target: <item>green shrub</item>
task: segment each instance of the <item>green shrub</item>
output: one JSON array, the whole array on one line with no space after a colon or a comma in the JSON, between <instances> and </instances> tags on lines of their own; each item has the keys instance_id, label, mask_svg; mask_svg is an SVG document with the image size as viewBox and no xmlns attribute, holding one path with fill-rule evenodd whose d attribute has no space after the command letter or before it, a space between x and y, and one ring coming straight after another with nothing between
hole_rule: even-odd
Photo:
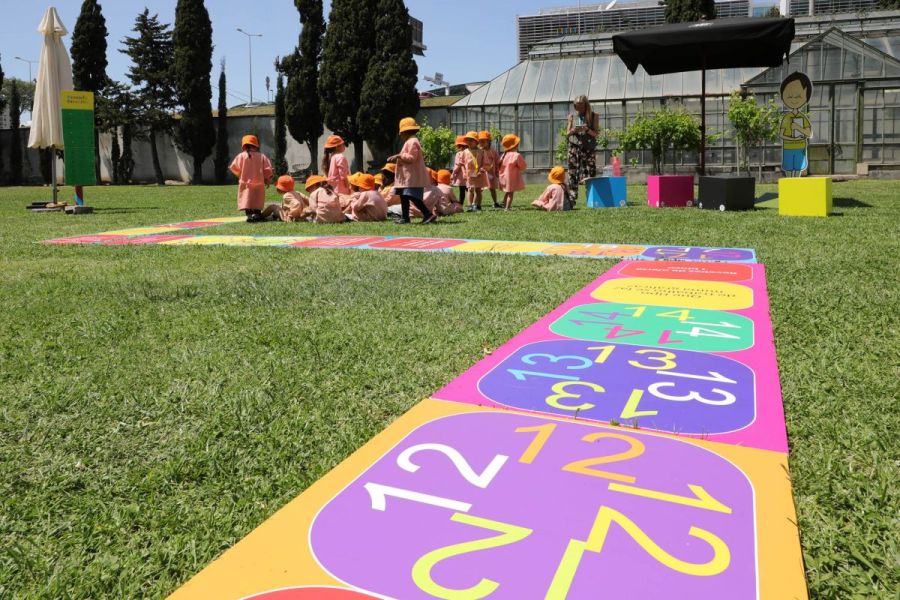
<instances>
[{"instance_id":1,"label":"green shrub","mask_svg":"<svg viewBox=\"0 0 900 600\"><path fill-rule=\"evenodd\" d=\"M620 147L626 151L649 150L652 156L653 173L662 174L666 150L695 150L699 148L701 137L700 125L695 118L687 113L682 106L673 109L665 108L651 116L639 115L631 122L619 136Z\"/></svg>"},{"instance_id":2,"label":"green shrub","mask_svg":"<svg viewBox=\"0 0 900 600\"><path fill-rule=\"evenodd\" d=\"M426 164L433 169L442 169L448 167L455 154L455 135L449 128L442 126L434 128L426 123L424 123L419 131L418 136L423 152Z\"/></svg>"}]
</instances>

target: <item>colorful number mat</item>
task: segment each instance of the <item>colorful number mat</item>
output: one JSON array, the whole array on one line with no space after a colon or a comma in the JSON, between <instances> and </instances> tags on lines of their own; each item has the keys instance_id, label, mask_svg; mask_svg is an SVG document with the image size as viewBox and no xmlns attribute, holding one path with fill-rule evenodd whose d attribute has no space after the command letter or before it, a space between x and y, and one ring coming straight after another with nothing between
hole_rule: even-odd
<instances>
[{"instance_id":1,"label":"colorful number mat","mask_svg":"<svg viewBox=\"0 0 900 600\"><path fill-rule=\"evenodd\" d=\"M232 246L375 250L430 252L511 254L533 256L558 256L580 258L640 260L680 260L706 262L756 263L756 255L754 249L736 248L664 246L633 244L577 243L482 240L416 237L332 235L314 236L202 235L187 232L196 229L246 221L244 217L225 217L112 231L91 235L76 236L47 240L45 244L155 245L172 246Z\"/></svg>"},{"instance_id":2,"label":"colorful number mat","mask_svg":"<svg viewBox=\"0 0 900 600\"><path fill-rule=\"evenodd\" d=\"M772 599L808 597L787 463L787 447L763 266L665 261L619 264L426 401L422 401L176 591L171 598L336 599L564 599L625 598Z\"/></svg>"}]
</instances>

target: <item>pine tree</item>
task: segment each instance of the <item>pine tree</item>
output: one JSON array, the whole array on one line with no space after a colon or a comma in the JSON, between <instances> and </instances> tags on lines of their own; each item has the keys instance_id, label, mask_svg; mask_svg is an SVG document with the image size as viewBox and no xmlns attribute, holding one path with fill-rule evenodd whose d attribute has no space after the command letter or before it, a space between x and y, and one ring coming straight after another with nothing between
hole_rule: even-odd
<instances>
[{"instance_id":1,"label":"pine tree","mask_svg":"<svg viewBox=\"0 0 900 600\"><path fill-rule=\"evenodd\" d=\"M360 106L358 119L362 136L378 158L388 155L397 138L397 127L401 118L415 116L419 108L419 100L416 86L418 79L418 69L413 59L412 42L412 31L409 21L409 14L403 0L379 0L377 6L377 17L375 21L375 51L371 56L360 96Z\"/></svg>"},{"instance_id":2,"label":"pine tree","mask_svg":"<svg viewBox=\"0 0 900 600\"><path fill-rule=\"evenodd\" d=\"M151 16L147 8L136 17L133 29L136 37L127 37L122 40L124 48L119 51L131 58L132 64L128 72L128 76L137 93L141 108L140 118L133 128L146 130L150 146L156 184L162 185L164 181L157 144L157 136L172 132L173 122L172 114L175 108L175 94L173 78L174 49L170 24L160 23L157 14Z\"/></svg>"},{"instance_id":3,"label":"pine tree","mask_svg":"<svg viewBox=\"0 0 900 600\"><path fill-rule=\"evenodd\" d=\"M101 94L107 83L107 30L101 7L97 0L84 0L79 16L74 27L72 36L71 53L74 85L77 90L94 92L95 96ZM95 127L94 135L95 157L95 172L97 184L101 182L100 173L99 140L100 127Z\"/></svg>"},{"instance_id":4,"label":"pine tree","mask_svg":"<svg viewBox=\"0 0 900 600\"><path fill-rule=\"evenodd\" d=\"M665 18L667 23L693 22L703 20L710 20L715 19L716 13L715 4L714 0L665 0Z\"/></svg>"},{"instance_id":5,"label":"pine tree","mask_svg":"<svg viewBox=\"0 0 900 600\"><path fill-rule=\"evenodd\" d=\"M227 100L226 95L227 89L225 67L225 60L223 59L221 63L221 70L218 83L218 102L217 131L214 163L215 181L220 185L226 183L230 158L228 146L228 126L227 122L228 118Z\"/></svg>"},{"instance_id":6,"label":"pine tree","mask_svg":"<svg viewBox=\"0 0 900 600\"><path fill-rule=\"evenodd\" d=\"M333 0L325 37L318 86L320 105L325 124L354 148L355 169L363 169L363 147L359 121L360 95L360 84L364 81L374 47L374 23L377 0ZM392 85L386 79L384 85Z\"/></svg>"},{"instance_id":7,"label":"pine tree","mask_svg":"<svg viewBox=\"0 0 900 600\"><path fill-rule=\"evenodd\" d=\"M285 116L288 129L292 137L299 142L307 144L310 153L312 169L315 170L318 163L318 141L324 131L322 114L318 95L319 65L322 54L323 37L325 29L322 0L294 0L300 15L301 29L299 44L294 53L281 61L281 70L288 77L285 92Z\"/></svg>"},{"instance_id":8,"label":"pine tree","mask_svg":"<svg viewBox=\"0 0 900 600\"><path fill-rule=\"evenodd\" d=\"M210 73L212 66L212 27L208 12L202 0L178 0L173 34L174 48L174 77L177 99L182 108L181 118L176 133L176 141L181 149L193 157L193 184L202 183L202 164L210 154L215 143L216 134L212 114Z\"/></svg>"},{"instance_id":9,"label":"pine tree","mask_svg":"<svg viewBox=\"0 0 900 600\"><path fill-rule=\"evenodd\" d=\"M21 183L22 177L22 147L20 135L20 115L21 111L20 102L20 98L17 81L12 79L9 97L9 108L11 133L10 140L10 169L9 182L13 185L17 185Z\"/></svg>"},{"instance_id":10,"label":"pine tree","mask_svg":"<svg viewBox=\"0 0 900 600\"><path fill-rule=\"evenodd\" d=\"M274 153L274 167L276 174L280 175L288 173L288 166L286 160L286 149L287 145L286 132L285 105L284 99L285 93L282 74L278 73L276 81L275 110Z\"/></svg>"}]
</instances>

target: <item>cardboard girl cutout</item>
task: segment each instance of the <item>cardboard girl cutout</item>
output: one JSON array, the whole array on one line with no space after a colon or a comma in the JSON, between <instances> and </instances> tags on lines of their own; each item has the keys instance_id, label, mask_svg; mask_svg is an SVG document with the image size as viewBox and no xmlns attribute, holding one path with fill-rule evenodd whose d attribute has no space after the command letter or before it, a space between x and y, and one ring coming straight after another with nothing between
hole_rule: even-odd
<instances>
[{"instance_id":1,"label":"cardboard girl cutout","mask_svg":"<svg viewBox=\"0 0 900 600\"><path fill-rule=\"evenodd\" d=\"M812 137L812 130L808 115L801 110L809 103L812 92L812 83L806 74L799 72L793 72L782 81L780 88L780 94L783 103L788 110L783 115L779 131L782 142L783 150L782 167L786 175L800 177L808 167L808 161L807 152L808 142Z\"/></svg>"}]
</instances>

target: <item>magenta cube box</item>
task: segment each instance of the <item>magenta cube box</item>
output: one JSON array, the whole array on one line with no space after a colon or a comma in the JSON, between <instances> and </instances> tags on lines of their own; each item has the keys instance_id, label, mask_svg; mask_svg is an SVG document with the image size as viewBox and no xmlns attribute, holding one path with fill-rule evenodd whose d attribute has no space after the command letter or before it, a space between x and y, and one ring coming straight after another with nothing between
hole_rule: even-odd
<instances>
[{"instance_id":1,"label":"magenta cube box","mask_svg":"<svg viewBox=\"0 0 900 600\"><path fill-rule=\"evenodd\" d=\"M648 177L648 206L657 208L662 207L694 207L694 179L692 175L658 175Z\"/></svg>"}]
</instances>

